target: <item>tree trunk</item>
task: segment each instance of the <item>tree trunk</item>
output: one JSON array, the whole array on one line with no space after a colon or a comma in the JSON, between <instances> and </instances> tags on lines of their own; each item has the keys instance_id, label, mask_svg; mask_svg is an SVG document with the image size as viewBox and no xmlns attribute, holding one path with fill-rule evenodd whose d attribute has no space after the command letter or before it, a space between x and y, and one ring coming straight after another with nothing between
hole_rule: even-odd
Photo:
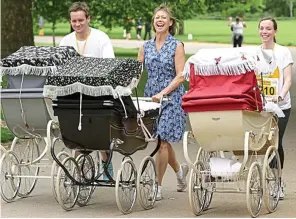
<instances>
[{"instance_id":1,"label":"tree trunk","mask_svg":"<svg viewBox=\"0 0 296 219\"><path fill-rule=\"evenodd\" d=\"M185 22L181 21L179 23L179 33L177 34L181 35L184 35L184 23Z\"/></svg>"},{"instance_id":2,"label":"tree trunk","mask_svg":"<svg viewBox=\"0 0 296 219\"><path fill-rule=\"evenodd\" d=\"M56 22L54 21L52 25L52 32L53 42L53 46L56 46L55 41L55 32L56 26Z\"/></svg>"},{"instance_id":3,"label":"tree trunk","mask_svg":"<svg viewBox=\"0 0 296 219\"><path fill-rule=\"evenodd\" d=\"M293 18L293 0L290 0L289 8L290 10L290 18Z\"/></svg>"},{"instance_id":4,"label":"tree trunk","mask_svg":"<svg viewBox=\"0 0 296 219\"><path fill-rule=\"evenodd\" d=\"M1 0L1 59L9 55L17 50L23 46L30 46L34 45L33 26L32 13L31 15L32 0Z\"/></svg>"}]
</instances>

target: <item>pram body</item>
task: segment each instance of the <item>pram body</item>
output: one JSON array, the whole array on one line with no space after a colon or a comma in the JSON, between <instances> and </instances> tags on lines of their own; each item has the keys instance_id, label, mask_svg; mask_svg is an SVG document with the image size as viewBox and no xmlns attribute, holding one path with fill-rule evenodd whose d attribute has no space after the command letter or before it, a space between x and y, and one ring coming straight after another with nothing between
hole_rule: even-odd
<instances>
[{"instance_id":1,"label":"pram body","mask_svg":"<svg viewBox=\"0 0 296 219\"><path fill-rule=\"evenodd\" d=\"M182 107L188 114L192 129L191 133L185 133L183 146L185 156L192 169L190 176L189 198L193 212L197 215L209 207L214 192L246 192L248 209L251 216L256 217L260 212L263 194L267 210L271 212L275 210L278 202L278 196L274 200L270 193L278 191L281 171L277 149L278 137L278 131L277 122L272 113L261 113L263 106L260 90L257 84L256 75L260 64L256 63L260 54L254 51L227 49L201 50L187 62L187 75L190 80L190 90L183 98ZM201 147L193 164L189 158L187 150L187 140L188 134L192 134ZM276 175L270 175L271 157L277 159ZM225 157L224 152L231 152L234 156L230 159ZM227 168L223 168L223 163L227 163ZM236 188L228 188L231 183ZM264 155L262 161L259 155ZM271 181L276 182L270 186ZM276 191L270 191L272 187Z\"/></svg>"},{"instance_id":2,"label":"pram body","mask_svg":"<svg viewBox=\"0 0 296 219\"><path fill-rule=\"evenodd\" d=\"M127 113L127 119L119 98L115 99L111 96L105 96L96 98L94 97L83 95L82 97L83 101L82 105L83 115L81 123L82 129L78 131L79 119L79 95L71 95L63 98L59 97L54 103L54 110L55 114L59 119L59 125L61 128L61 132L63 141L68 148L78 150L99 150L108 151L110 148L110 140L114 138L122 141L123 142L113 149L127 156L132 154L141 149L145 149L148 143L145 139L145 136L139 126L137 119L137 111L131 96L122 97L123 104L125 105ZM157 108L156 110L150 110L145 112L145 117L142 118L143 122L151 134L154 132L155 122L158 117L159 111ZM101 127L98 132L94 131L97 127Z\"/></svg>"},{"instance_id":3,"label":"pram body","mask_svg":"<svg viewBox=\"0 0 296 219\"><path fill-rule=\"evenodd\" d=\"M145 111L137 110L131 96L132 89L136 87L142 71L142 63L132 59L104 59L85 57L80 57L73 59L59 69L57 73L48 77L44 90L44 95L53 99L53 108L55 116L57 116L61 133L61 139L68 148L78 150L82 154L75 158L69 157L62 162L57 162L60 166L57 178L57 191L64 187L71 192L71 200L63 200L64 193L57 194L59 202L66 211L72 209L75 204L86 205L95 186L115 186L117 207L124 213L130 213L135 202L137 193L140 192L140 203L146 209L153 208L157 187L155 168L155 163L151 155L144 158L138 173L130 156L138 150L144 150L149 142L155 140L154 131L159 112L159 107ZM109 157L104 168L104 172L110 180L101 180L100 176L104 173L91 171L99 163L94 163L88 155L92 151L108 151ZM109 174L106 168L111 161L114 150L125 155L115 181ZM131 198L127 201L122 194L127 192ZM71 181L71 188L62 182L67 180ZM70 166L75 167L74 169L66 169ZM88 167L88 171L84 170L83 166ZM147 177L148 171L152 176ZM54 140L52 150L56 142ZM143 188L148 186L148 190ZM52 153L55 160L55 155Z\"/></svg>"}]
</instances>

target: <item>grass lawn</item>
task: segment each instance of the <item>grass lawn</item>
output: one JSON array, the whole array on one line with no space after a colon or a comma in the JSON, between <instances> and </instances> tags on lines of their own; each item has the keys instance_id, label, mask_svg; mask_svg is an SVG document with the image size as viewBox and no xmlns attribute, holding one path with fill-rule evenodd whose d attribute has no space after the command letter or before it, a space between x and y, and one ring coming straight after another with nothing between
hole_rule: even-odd
<instances>
[{"instance_id":1,"label":"grass lawn","mask_svg":"<svg viewBox=\"0 0 296 219\"><path fill-rule=\"evenodd\" d=\"M192 20L185 20L185 35L181 36L175 36L179 39L183 41L188 41L187 36L189 33L193 34L193 41L205 42L226 43L230 43L232 33L227 25L228 21L218 20L199 20L196 19ZM283 45L290 46L296 46L296 19L292 20L278 20L278 25L277 42ZM244 44L259 44L260 40L258 34L258 21L246 21L247 27L244 31ZM111 30L109 30L101 26L100 29L108 34L110 38L115 39L123 39L123 27L116 27ZM65 35L69 33L70 27L69 23L57 23L56 35ZM45 35L51 35L52 33L49 23L45 23ZM132 31L132 38L136 40L136 33L134 28ZM144 35L144 29L141 34ZM34 33L37 34L37 31Z\"/></svg>"}]
</instances>

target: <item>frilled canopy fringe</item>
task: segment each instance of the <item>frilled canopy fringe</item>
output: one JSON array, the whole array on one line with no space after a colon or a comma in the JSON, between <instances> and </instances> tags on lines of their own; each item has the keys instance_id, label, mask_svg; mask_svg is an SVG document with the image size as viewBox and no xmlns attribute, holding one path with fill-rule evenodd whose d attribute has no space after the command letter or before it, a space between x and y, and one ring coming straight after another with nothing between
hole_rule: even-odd
<instances>
[{"instance_id":1,"label":"frilled canopy fringe","mask_svg":"<svg viewBox=\"0 0 296 219\"><path fill-rule=\"evenodd\" d=\"M258 47L242 47L240 48L229 48L207 49L203 49L199 50L196 54L190 57L187 61L184 68L183 75L187 81L189 80L191 71L191 65L195 66L194 67L194 74L197 75L207 76L216 75L226 75L228 76L245 74L245 73L253 71L257 74L263 72L261 73L271 72L274 67L274 57L271 52L265 51Z\"/></svg>"},{"instance_id":2,"label":"frilled canopy fringe","mask_svg":"<svg viewBox=\"0 0 296 219\"><path fill-rule=\"evenodd\" d=\"M1 75L9 75L13 76L22 75L26 75L43 76L47 76L48 74L52 74L56 72L57 69L56 66L49 66L43 67L27 65L28 64L24 64L16 67L1 67Z\"/></svg>"},{"instance_id":3,"label":"frilled canopy fringe","mask_svg":"<svg viewBox=\"0 0 296 219\"><path fill-rule=\"evenodd\" d=\"M236 65L195 65L197 64L194 65L195 75L209 76L212 75L226 75L228 76L245 74L256 69L254 63L252 62L246 62Z\"/></svg>"},{"instance_id":4,"label":"frilled canopy fringe","mask_svg":"<svg viewBox=\"0 0 296 219\"><path fill-rule=\"evenodd\" d=\"M79 55L73 47L63 46L56 47L46 46L23 46L18 50L7 57L3 58L0 63L1 75L10 75L14 76L19 75L25 75L46 76L50 74L54 74L57 70L57 66L61 65L67 62L71 58Z\"/></svg>"},{"instance_id":5,"label":"frilled canopy fringe","mask_svg":"<svg viewBox=\"0 0 296 219\"><path fill-rule=\"evenodd\" d=\"M118 98L122 96L128 96L132 94L132 89L136 87L138 83L138 79L133 78L130 84L126 87L120 86L115 87L117 88L113 88L113 87L108 85L96 86L92 86L83 84L79 82L78 82L64 86L59 87L59 86L46 85L44 86L43 95L48 98L55 99L59 96L65 96L70 95L76 93L80 93L91 96L100 96L111 95L115 98Z\"/></svg>"}]
</instances>

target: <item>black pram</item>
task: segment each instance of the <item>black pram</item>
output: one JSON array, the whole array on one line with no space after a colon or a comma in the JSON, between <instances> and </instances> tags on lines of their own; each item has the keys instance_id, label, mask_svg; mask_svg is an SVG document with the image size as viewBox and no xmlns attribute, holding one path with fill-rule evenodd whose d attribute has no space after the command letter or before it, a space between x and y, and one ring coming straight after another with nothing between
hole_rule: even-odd
<instances>
[{"instance_id":1,"label":"black pram","mask_svg":"<svg viewBox=\"0 0 296 219\"><path fill-rule=\"evenodd\" d=\"M65 210L69 210L76 204L85 205L91 196L94 186L115 186L117 207L124 213L130 213L135 202L137 190L140 194L140 203L146 209L153 207L157 190L157 184L155 168L155 163L152 157L156 150L151 155L144 158L142 162L138 173L130 156L138 150L145 149L150 141L154 141L156 136L154 135L156 122L159 115L160 104L142 101L137 97L133 100L131 96L133 88L137 87L142 70L142 63L133 59L104 59L85 57L75 57L59 68L57 72L47 78L44 90L44 95L53 99L53 105L54 113L58 118L62 139L66 147L80 151L82 154L77 157L68 157L61 163L57 178L57 191L61 191L58 195L59 202ZM125 156L115 180L109 175L109 180L100 180L101 172L95 173L94 166L99 164L94 163L89 153L94 150L109 151L107 166L112 157L113 151L117 151ZM68 194L63 194L61 190L67 190ZM52 150L54 159L54 140ZM104 172L108 175L105 167ZM69 180L69 184L64 182Z\"/></svg>"}]
</instances>

